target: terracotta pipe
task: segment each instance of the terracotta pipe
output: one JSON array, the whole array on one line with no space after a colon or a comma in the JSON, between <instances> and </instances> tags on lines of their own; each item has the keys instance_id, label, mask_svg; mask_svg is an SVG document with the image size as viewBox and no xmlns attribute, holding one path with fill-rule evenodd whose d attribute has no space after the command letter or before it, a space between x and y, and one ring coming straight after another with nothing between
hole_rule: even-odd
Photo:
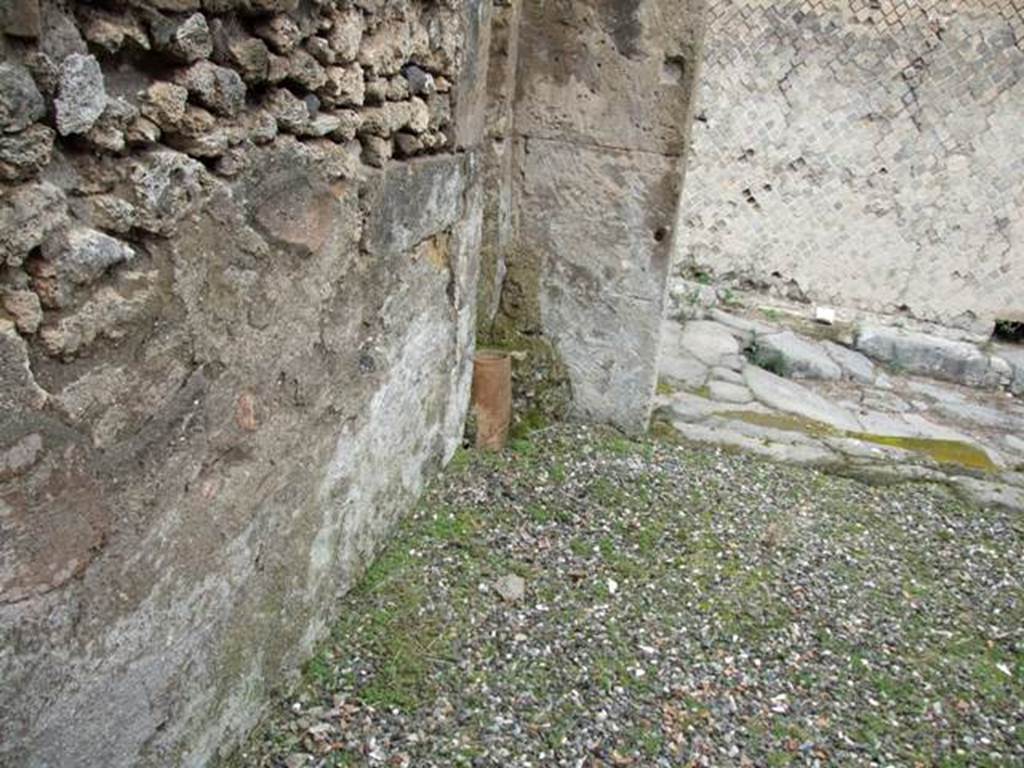
<instances>
[{"instance_id":1,"label":"terracotta pipe","mask_svg":"<svg viewBox=\"0 0 1024 768\"><path fill-rule=\"evenodd\" d=\"M478 350L475 356L471 398L471 404L477 419L476 447L482 450L499 452L505 447L511 419L512 402L511 393L511 357L507 353L491 350Z\"/></svg>"}]
</instances>

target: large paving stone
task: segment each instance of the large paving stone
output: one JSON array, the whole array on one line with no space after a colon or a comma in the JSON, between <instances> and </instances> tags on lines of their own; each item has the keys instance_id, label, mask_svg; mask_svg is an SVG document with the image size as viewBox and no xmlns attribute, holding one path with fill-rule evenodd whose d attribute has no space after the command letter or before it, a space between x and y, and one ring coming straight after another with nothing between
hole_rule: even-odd
<instances>
[{"instance_id":1,"label":"large paving stone","mask_svg":"<svg viewBox=\"0 0 1024 768\"><path fill-rule=\"evenodd\" d=\"M716 366L711 369L710 373L712 378L717 380L739 384L743 383L743 375L738 371L728 367Z\"/></svg>"},{"instance_id":2,"label":"large paving stone","mask_svg":"<svg viewBox=\"0 0 1024 768\"><path fill-rule=\"evenodd\" d=\"M1017 433L1024 434L1024 419L1005 408L1000 408L969 402L956 402L940 401L931 408L950 419L972 425L996 429L1007 430Z\"/></svg>"},{"instance_id":3,"label":"large paving stone","mask_svg":"<svg viewBox=\"0 0 1024 768\"><path fill-rule=\"evenodd\" d=\"M672 310L677 315L687 319L695 319L701 317L718 301L717 292L711 285L679 279L672 283L669 294Z\"/></svg>"},{"instance_id":4,"label":"large paving stone","mask_svg":"<svg viewBox=\"0 0 1024 768\"><path fill-rule=\"evenodd\" d=\"M663 351L659 365L659 375L673 385L691 389L698 389L706 383L708 376L708 367L703 363L687 353L679 351Z\"/></svg>"},{"instance_id":5,"label":"large paving stone","mask_svg":"<svg viewBox=\"0 0 1024 768\"><path fill-rule=\"evenodd\" d=\"M803 386L755 366L748 366L744 371L744 380L756 399L769 407L828 425L839 430L860 432L861 426L857 418L850 412Z\"/></svg>"},{"instance_id":6,"label":"large paving stone","mask_svg":"<svg viewBox=\"0 0 1024 768\"><path fill-rule=\"evenodd\" d=\"M870 410L899 413L904 413L912 410L913 406L901 397L890 391L878 389L865 389L861 395L859 406Z\"/></svg>"},{"instance_id":7,"label":"large paving stone","mask_svg":"<svg viewBox=\"0 0 1024 768\"><path fill-rule=\"evenodd\" d=\"M1013 452L1022 456L1024 456L1024 438L1013 435L1004 435L1003 438L1005 445Z\"/></svg>"},{"instance_id":8,"label":"large paving stone","mask_svg":"<svg viewBox=\"0 0 1024 768\"><path fill-rule=\"evenodd\" d=\"M971 437L956 429L936 422L921 415L912 413L896 414L868 411L857 414L864 433L885 436L921 438L936 440L947 440L968 443L974 442Z\"/></svg>"},{"instance_id":9,"label":"large paving stone","mask_svg":"<svg viewBox=\"0 0 1024 768\"><path fill-rule=\"evenodd\" d=\"M692 355L708 366L722 364L723 359L740 354L740 344L727 327L715 322L707 321L691 321L684 326L680 339L681 346Z\"/></svg>"},{"instance_id":10,"label":"large paving stone","mask_svg":"<svg viewBox=\"0 0 1024 768\"><path fill-rule=\"evenodd\" d=\"M912 462L916 459L920 459L920 455L909 450L885 446L851 437L829 437L821 441L827 446L851 458L865 461L882 462Z\"/></svg>"},{"instance_id":11,"label":"large paving stone","mask_svg":"<svg viewBox=\"0 0 1024 768\"><path fill-rule=\"evenodd\" d=\"M719 402L695 394L684 392L678 392L662 399L662 405L672 419L690 422L702 421L710 417L725 415L738 410L736 404ZM771 414L771 410L756 402L751 402L742 406L742 412L748 413Z\"/></svg>"},{"instance_id":12,"label":"large paving stone","mask_svg":"<svg viewBox=\"0 0 1024 768\"><path fill-rule=\"evenodd\" d=\"M717 308L711 308L707 314L710 319L725 326L744 344L749 344L758 336L776 333L783 329L763 322L732 314Z\"/></svg>"},{"instance_id":13,"label":"large paving stone","mask_svg":"<svg viewBox=\"0 0 1024 768\"><path fill-rule=\"evenodd\" d=\"M1024 347L1016 346L1002 345L997 348L996 352L999 357L1008 363L1012 371L1012 376L1010 384L1010 390L1015 394L1024 397Z\"/></svg>"},{"instance_id":14,"label":"large paving stone","mask_svg":"<svg viewBox=\"0 0 1024 768\"><path fill-rule=\"evenodd\" d=\"M919 333L889 327L862 326L857 331L855 343L856 348L873 358L907 372L959 383L974 387L995 388L1008 383L1009 375L986 354L971 343L953 341Z\"/></svg>"},{"instance_id":15,"label":"large paving stone","mask_svg":"<svg viewBox=\"0 0 1024 768\"><path fill-rule=\"evenodd\" d=\"M862 384L870 384L874 381L876 373L874 364L864 355L847 347L826 340L820 343L829 356L842 370L845 377Z\"/></svg>"},{"instance_id":16,"label":"large paving stone","mask_svg":"<svg viewBox=\"0 0 1024 768\"><path fill-rule=\"evenodd\" d=\"M994 506L999 506L1014 510L1024 510L1024 489L1003 483L987 481L967 476L957 476L953 478L954 484L977 504L989 507Z\"/></svg>"},{"instance_id":17,"label":"large paving stone","mask_svg":"<svg viewBox=\"0 0 1024 768\"><path fill-rule=\"evenodd\" d=\"M842 369L829 355L822 345L789 331L784 331L756 337L754 357L758 364L784 374L787 378L837 380L842 377Z\"/></svg>"},{"instance_id":18,"label":"large paving stone","mask_svg":"<svg viewBox=\"0 0 1024 768\"><path fill-rule=\"evenodd\" d=\"M719 380L713 380L708 386L709 395L713 400L730 403L745 404L752 401L753 397L749 389L743 385Z\"/></svg>"},{"instance_id":19,"label":"large paving stone","mask_svg":"<svg viewBox=\"0 0 1024 768\"><path fill-rule=\"evenodd\" d=\"M952 403L963 403L968 401L964 394L959 390L946 384L925 380L906 378L901 381L900 386L908 391L918 395L923 395L934 401Z\"/></svg>"},{"instance_id":20,"label":"large paving stone","mask_svg":"<svg viewBox=\"0 0 1024 768\"><path fill-rule=\"evenodd\" d=\"M681 344L682 326L674 320L668 320L661 325L660 354L658 365L658 375L674 386L694 390L704 385L708 377L708 366L684 350Z\"/></svg>"},{"instance_id":21,"label":"large paving stone","mask_svg":"<svg viewBox=\"0 0 1024 768\"><path fill-rule=\"evenodd\" d=\"M800 439L799 433L776 433L780 440L772 440L765 437L764 430L748 429L740 422L718 420L714 423L699 424L674 421L673 426L684 438L701 443L717 445L743 450L763 456L779 462L791 464L826 464L835 462L838 456L821 444L813 441Z\"/></svg>"}]
</instances>

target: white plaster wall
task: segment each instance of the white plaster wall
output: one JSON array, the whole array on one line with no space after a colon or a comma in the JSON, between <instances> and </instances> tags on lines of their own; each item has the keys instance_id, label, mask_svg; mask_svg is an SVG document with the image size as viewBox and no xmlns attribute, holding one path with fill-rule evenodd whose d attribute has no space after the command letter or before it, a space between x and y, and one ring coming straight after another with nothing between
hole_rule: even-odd
<instances>
[{"instance_id":1,"label":"white plaster wall","mask_svg":"<svg viewBox=\"0 0 1024 768\"><path fill-rule=\"evenodd\" d=\"M677 263L704 268L719 276L730 273L759 280L794 279L811 300L878 311L908 311L919 317L967 326L1024 313L1024 0L976 2L885 0L877 2L718 0L712 4L687 182L683 194Z\"/></svg>"}]
</instances>

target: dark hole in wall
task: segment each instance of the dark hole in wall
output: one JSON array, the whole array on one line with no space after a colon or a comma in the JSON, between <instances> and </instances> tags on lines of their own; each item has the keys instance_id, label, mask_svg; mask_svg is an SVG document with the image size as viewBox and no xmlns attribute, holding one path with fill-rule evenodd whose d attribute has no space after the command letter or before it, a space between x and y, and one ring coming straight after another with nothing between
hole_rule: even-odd
<instances>
[{"instance_id":1,"label":"dark hole in wall","mask_svg":"<svg viewBox=\"0 0 1024 768\"><path fill-rule=\"evenodd\" d=\"M665 58L662 68L661 79L662 83L674 85L682 85L684 81L686 72L686 62L681 56L670 56Z\"/></svg>"},{"instance_id":2,"label":"dark hole in wall","mask_svg":"<svg viewBox=\"0 0 1024 768\"><path fill-rule=\"evenodd\" d=\"M997 319L992 336L993 340L1013 343L1018 344L1024 344L1024 320L1017 320Z\"/></svg>"}]
</instances>

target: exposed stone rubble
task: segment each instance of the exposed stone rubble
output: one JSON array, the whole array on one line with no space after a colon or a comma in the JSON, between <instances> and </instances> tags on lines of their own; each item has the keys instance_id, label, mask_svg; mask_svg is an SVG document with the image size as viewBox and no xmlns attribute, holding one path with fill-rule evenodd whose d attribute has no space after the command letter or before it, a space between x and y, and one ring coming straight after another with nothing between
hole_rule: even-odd
<instances>
[{"instance_id":1,"label":"exposed stone rubble","mask_svg":"<svg viewBox=\"0 0 1024 768\"><path fill-rule=\"evenodd\" d=\"M104 86L104 78L97 59L93 56L71 54L60 65L60 81L58 95L54 103L57 129L61 136L87 132L98 120L106 108L108 99Z\"/></svg>"},{"instance_id":2,"label":"exposed stone rubble","mask_svg":"<svg viewBox=\"0 0 1024 768\"><path fill-rule=\"evenodd\" d=\"M28 70L22 65L4 61L0 66L0 124L4 133L21 131L45 115L45 103Z\"/></svg>"},{"instance_id":3,"label":"exposed stone rubble","mask_svg":"<svg viewBox=\"0 0 1024 768\"><path fill-rule=\"evenodd\" d=\"M65 33L64 58L54 56L54 44L43 39L43 54L25 45L0 66L0 180L21 183L4 190L0 207L0 256L12 270L28 261L24 274L8 273L5 291L36 291L45 310L67 309L87 301L90 285L128 259L113 256L133 251L128 241L149 235L167 236L211 177L234 178L246 168L256 146L289 141L289 133L337 179L359 177L365 165L380 167L392 157L407 158L440 152L452 146L451 86L462 42L455 29L458 13L442 4L393 3L379 9L374 3L324 3L309 15L291 15L294 3L212 3L205 11L192 2L152 2L126 9L81 3L72 5L73 15L56 15L50 37ZM139 61L164 73L164 79L126 78L122 72ZM32 19L11 19L6 25L31 42ZM61 172L44 174L51 162ZM127 152L141 163L120 160ZM42 326L57 321L44 313ZM33 320L18 328L39 328ZM69 351L48 346L63 357ZM82 247L68 249L68 238Z\"/></svg>"},{"instance_id":4,"label":"exposed stone rubble","mask_svg":"<svg viewBox=\"0 0 1024 768\"><path fill-rule=\"evenodd\" d=\"M826 465L845 471L891 476L941 479L979 500L1024 508L1024 408L1017 379L1024 351L1009 345L988 345L885 324L877 316L858 322L853 317L833 327L816 324L792 304L763 305L764 296L745 293L746 306L761 306L763 310L748 310L731 291L726 306L709 286L710 296L687 290L678 292L679 308L662 329L660 416L687 438L754 451L779 460Z\"/></svg>"}]
</instances>

